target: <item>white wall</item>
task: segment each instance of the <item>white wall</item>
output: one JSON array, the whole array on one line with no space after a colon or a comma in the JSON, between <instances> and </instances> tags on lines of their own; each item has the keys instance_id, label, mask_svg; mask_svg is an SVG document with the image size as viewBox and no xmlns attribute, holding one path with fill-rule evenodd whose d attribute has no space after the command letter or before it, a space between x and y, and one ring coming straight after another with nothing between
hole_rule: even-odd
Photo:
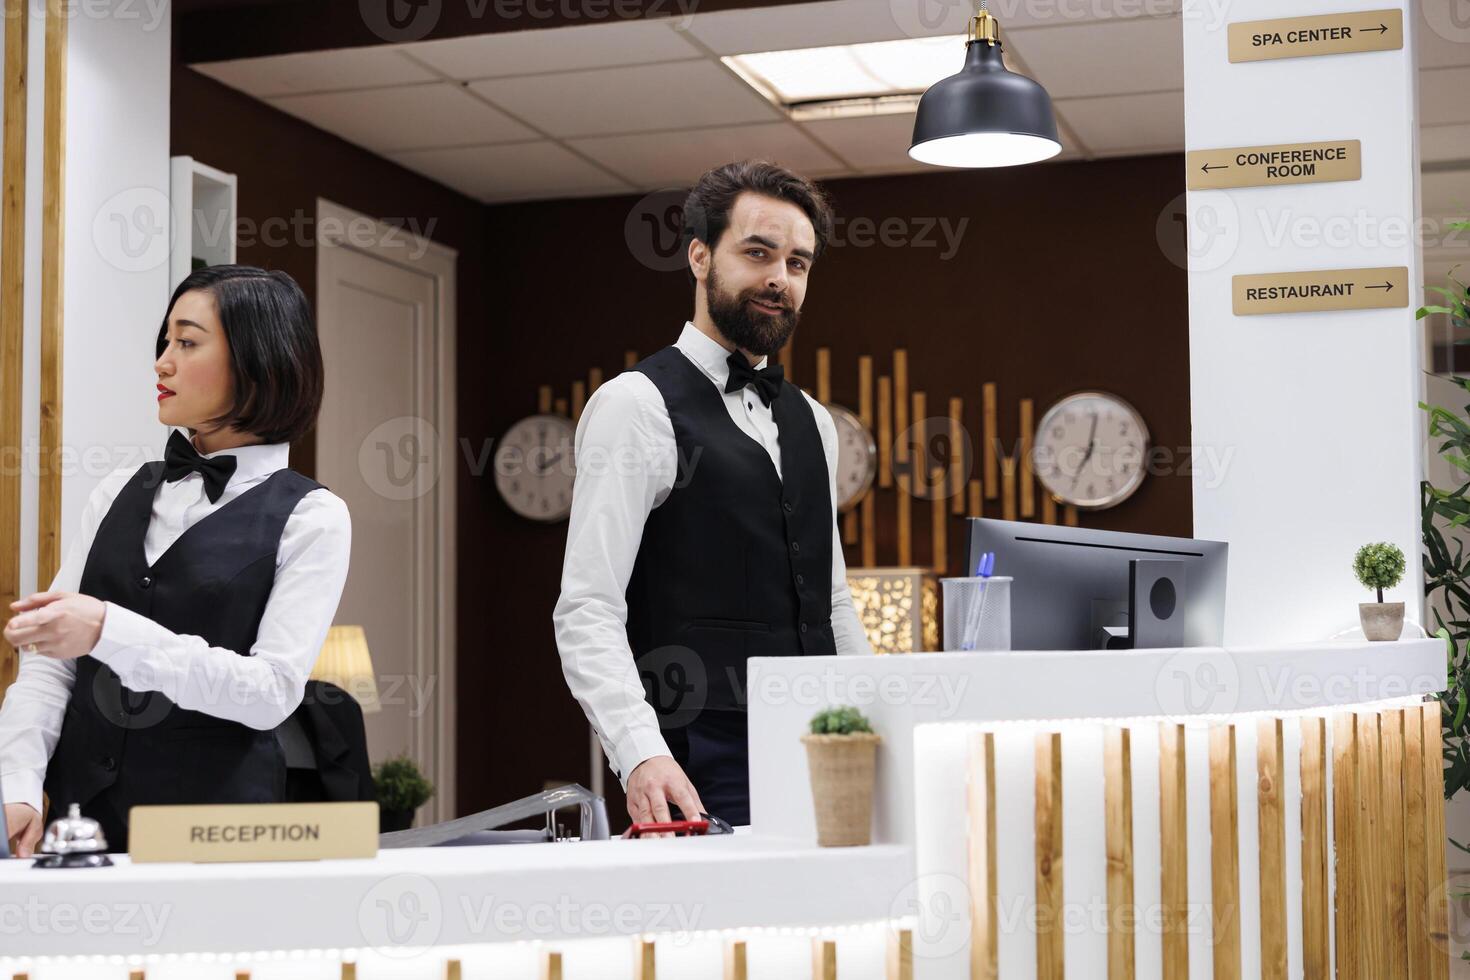
<instances>
[{"instance_id":1,"label":"white wall","mask_svg":"<svg viewBox=\"0 0 1470 980\"><path fill-rule=\"evenodd\" d=\"M1412 223L1419 212L1415 31L1420 21L1406 0L1337 0L1328 7L1302 0L1234 0L1225 15L1230 22L1399 6L1406 9L1402 50L1229 64L1226 26L1207 4L1184 19L1186 149L1360 138L1363 179L1359 181L1188 193L1191 234L1189 294L1193 444L1230 460L1220 481L1201 470L1194 477L1195 536L1230 541L1226 642L1316 640L1357 625L1357 604L1374 598L1355 581L1350 566L1355 549L1367 541L1388 540L1403 548L1409 563L1402 584L1384 598L1407 601L1410 619L1419 615L1418 482L1422 469L1420 348L1414 314L1418 290L1404 309L1238 317L1232 315L1232 275L1332 268L1408 266L1410 284L1423 281ZM1312 228L1327 229L1348 227L1342 242L1311 241ZM1284 218L1297 237L1273 241ZM1202 232L1209 226L1224 232L1207 241Z\"/></svg>"},{"instance_id":2,"label":"white wall","mask_svg":"<svg viewBox=\"0 0 1470 980\"><path fill-rule=\"evenodd\" d=\"M156 419L153 341L167 301L169 137L170 21L166 4L121 4L104 16L88 15L97 5L78 4L69 28L67 94L65 225L65 310L63 443L66 449L62 505L62 544L69 546L90 491L115 467L160 454L168 431ZM39 119L42 13L32 8L32 94ZM31 140L30 189L40 195L39 127ZM25 569L34 576L34 508L24 539L31 550ZM38 342L27 338L28 369L38 356ZM37 397L32 377L25 397L30 412ZM28 283L28 310L38 310L29 293L39 274ZM39 258L38 237L30 255Z\"/></svg>"}]
</instances>

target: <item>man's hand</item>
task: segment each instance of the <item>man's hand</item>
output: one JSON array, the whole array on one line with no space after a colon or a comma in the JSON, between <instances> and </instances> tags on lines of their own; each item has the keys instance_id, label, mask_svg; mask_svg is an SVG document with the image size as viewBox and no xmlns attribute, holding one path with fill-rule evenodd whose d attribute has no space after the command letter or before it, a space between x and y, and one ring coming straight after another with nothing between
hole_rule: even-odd
<instances>
[{"instance_id":1,"label":"man's hand","mask_svg":"<svg viewBox=\"0 0 1470 980\"><path fill-rule=\"evenodd\" d=\"M12 854L16 857L31 857L43 834L41 815L34 807L24 803L13 803L4 805L5 824Z\"/></svg>"},{"instance_id":2,"label":"man's hand","mask_svg":"<svg viewBox=\"0 0 1470 980\"><path fill-rule=\"evenodd\" d=\"M15 613L4 629L5 639L15 648L34 647L38 654L61 660L78 658L90 652L100 639L106 612L105 603L91 596L65 592L43 592L10 604Z\"/></svg>"},{"instance_id":3,"label":"man's hand","mask_svg":"<svg viewBox=\"0 0 1470 980\"><path fill-rule=\"evenodd\" d=\"M654 756L637 765L627 781L627 808L633 822L665 822L670 820L669 802L676 804L687 820L697 820L704 809L697 793L681 767L669 756Z\"/></svg>"}]
</instances>

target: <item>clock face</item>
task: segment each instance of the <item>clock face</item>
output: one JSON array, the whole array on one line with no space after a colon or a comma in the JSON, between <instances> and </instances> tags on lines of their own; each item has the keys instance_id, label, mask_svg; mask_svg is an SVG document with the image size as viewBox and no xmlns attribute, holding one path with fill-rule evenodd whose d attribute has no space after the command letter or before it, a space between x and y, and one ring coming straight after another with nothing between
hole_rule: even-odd
<instances>
[{"instance_id":1,"label":"clock face","mask_svg":"<svg viewBox=\"0 0 1470 980\"><path fill-rule=\"evenodd\" d=\"M877 469L877 448L871 433L856 414L841 406L826 405L835 423L838 440L838 458L835 478L838 509L844 512L856 505L872 485Z\"/></svg>"},{"instance_id":2,"label":"clock face","mask_svg":"<svg viewBox=\"0 0 1470 980\"><path fill-rule=\"evenodd\" d=\"M1143 419L1132 406L1117 396L1091 390L1071 395L1060 400L1047 411L1034 435L1033 468L1047 490L1066 503L1093 510L1114 506L1130 496L1142 482L1150 438Z\"/></svg>"},{"instance_id":3,"label":"clock face","mask_svg":"<svg viewBox=\"0 0 1470 980\"><path fill-rule=\"evenodd\" d=\"M573 446L575 428L571 420L558 415L545 414L531 416L518 421L502 436L494 458L496 487L508 505L519 515L536 521L553 522L565 519L570 513L575 472Z\"/></svg>"}]
</instances>

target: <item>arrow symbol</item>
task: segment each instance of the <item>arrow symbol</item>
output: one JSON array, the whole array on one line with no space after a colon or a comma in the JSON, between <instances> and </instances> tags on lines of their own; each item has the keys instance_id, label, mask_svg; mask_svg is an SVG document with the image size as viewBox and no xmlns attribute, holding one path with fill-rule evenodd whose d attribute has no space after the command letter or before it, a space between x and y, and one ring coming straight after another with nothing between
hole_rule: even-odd
<instances>
[{"instance_id":1,"label":"arrow symbol","mask_svg":"<svg viewBox=\"0 0 1470 980\"><path fill-rule=\"evenodd\" d=\"M1372 28L1360 29L1361 33L1374 32L1382 34L1386 32L1387 26L1381 23L1377 28Z\"/></svg>"},{"instance_id":2,"label":"arrow symbol","mask_svg":"<svg viewBox=\"0 0 1470 980\"><path fill-rule=\"evenodd\" d=\"M1383 289L1386 291L1393 289L1391 282L1386 282L1381 285L1369 285L1364 288L1372 289Z\"/></svg>"},{"instance_id":3,"label":"arrow symbol","mask_svg":"<svg viewBox=\"0 0 1470 980\"><path fill-rule=\"evenodd\" d=\"M1228 169L1230 165L1216 165L1204 164L1201 169L1207 173L1214 169Z\"/></svg>"}]
</instances>

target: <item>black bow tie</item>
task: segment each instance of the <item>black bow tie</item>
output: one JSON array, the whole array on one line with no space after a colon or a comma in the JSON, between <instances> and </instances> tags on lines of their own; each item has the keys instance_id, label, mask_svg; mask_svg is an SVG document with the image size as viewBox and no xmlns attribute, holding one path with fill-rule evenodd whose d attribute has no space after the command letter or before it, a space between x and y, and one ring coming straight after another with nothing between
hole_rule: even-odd
<instances>
[{"instance_id":1,"label":"black bow tie","mask_svg":"<svg viewBox=\"0 0 1470 980\"><path fill-rule=\"evenodd\" d=\"M749 385L754 386L764 405L768 406L780 394L784 373L783 365L774 365L758 370L754 369L740 352L731 352L726 361L731 371L725 389L726 393L737 391Z\"/></svg>"},{"instance_id":2,"label":"black bow tie","mask_svg":"<svg viewBox=\"0 0 1470 980\"><path fill-rule=\"evenodd\" d=\"M178 429L171 434L166 447L164 476L166 481L175 482L194 472L200 473L203 479L206 493L211 503L217 502L237 467L237 458L233 455L219 455L207 459L200 455L186 436Z\"/></svg>"}]
</instances>

